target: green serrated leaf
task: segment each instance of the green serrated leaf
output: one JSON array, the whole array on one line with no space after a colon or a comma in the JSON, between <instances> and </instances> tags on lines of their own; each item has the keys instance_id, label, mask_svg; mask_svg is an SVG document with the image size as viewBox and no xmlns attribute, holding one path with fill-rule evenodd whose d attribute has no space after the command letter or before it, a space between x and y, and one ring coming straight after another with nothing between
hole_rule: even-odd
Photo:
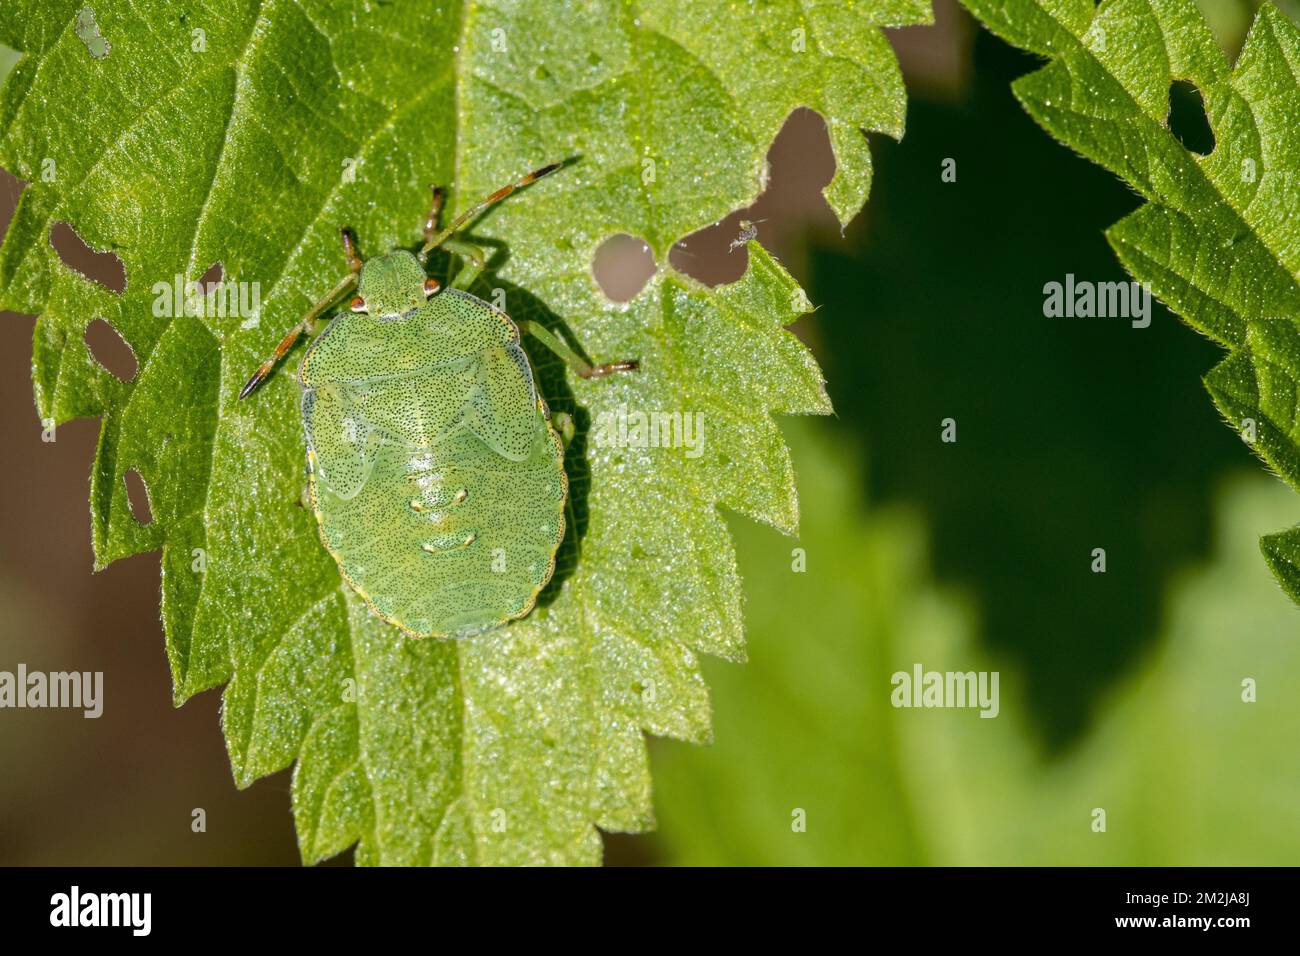
<instances>
[{"instance_id":1,"label":"green serrated leaf","mask_svg":"<svg viewBox=\"0 0 1300 956\"><path fill-rule=\"evenodd\" d=\"M225 682L223 724L238 785L297 762L292 800L303 856L313 862L358 843L357 860L370 863L594 863L601 857L598 830L642 830L652 822L644 731L700 741L709 735L709 708L698 655L743 656L738 572L721 506L789 532L798 515L790 456L771 415L829 412L818 367L784 326L809 307L792 279L753 242L748 273L734 285L708 290L666 265L673 242L754 199L765 179L764 152L791 109L810 105L826 118L840 168L826 195L842 222L858 211L870 183L864 128L901 134L905 107L899 70L878 26L928 20L922 0L883 0L807 8L791 0L750 8L670 2L554 4L300 4L279 0L220 0L184 10L159 2L93 6L106 55L93 58L73 27L83 3L28 0L0 10L0 41L26 53L0 92L0 164L29 181L0 254L0 307L37 313L33 371L39 413L57 419L103 415L91 491L96 564L162 547L164 625L177 702ZM457 644L406 641L370 617L345 587L299 500L305 478L296 384L283 369L252 401L236 402L236 390L281 334L342 272L337 228L351 224L367 254L416 241L430 181L449 186L452 212L543 162L570 158L567 168L492 211L473 232L499 251L484 292L504 288L511 313L568 328L590 356L637 356L644 372L600 383L569 381L555 365L539 362L544 394L584 426L621 408L700 412L708 434L697 459L673 449L599 449L580 439L569 457L574 509L556 580L537 612L507 629ZM239 318L155 317L156 283L193 282L218 262L226 282L259 283L260 308ZM625 307L608 302L591 277L592 254L608 236L625 232L645 238L662 267ZM122 258L128 287L117 295L64 267L46 237L63 220L91 247ZM82 335L91 319L107 318L136 353L140 372L123 383L93 361ZM133 468L147 483L153 522L133 518L122 479Z\"/></svg>"},{"instance_id":2,"label":"green serrated leaf","mask_svg":"<svg viewBox=\"0 0 1300 956\"><path fill-rule=\"evenodd\" d=\"M1266 561L1283 588L1292 599L1300 603L1300 528L1292 528L1285 531L1264 535L1260 540L1260 546Z\"/></svg>"},{"instance_id":3,"label":"green serrated leaf","mask_svg":"<svg viewBox=\"0 0 1300 956\"><path fill-rule=\"evenodd\" d=\"M1234 67L1229 66L1194 0L998 0L963 0L990 29L1012 43L1052 59L1042 70L1016 81L1013 89L1025 108L1050 134L1129 182L1148 202L1109 230L1107 236L1124 266L1192 326L1226 347L1230 355L1205 380L1223 415L1248 437L1262 458L1300 491L1300 432L1295 391L1300 375L1300 137L1300 29L1269 3L1261 8ZM1190 82L1199 90L1216 145L1203 157L1185 148L1170 127L1170 88L1175 81Z\"/></svg>"}]
</instances>

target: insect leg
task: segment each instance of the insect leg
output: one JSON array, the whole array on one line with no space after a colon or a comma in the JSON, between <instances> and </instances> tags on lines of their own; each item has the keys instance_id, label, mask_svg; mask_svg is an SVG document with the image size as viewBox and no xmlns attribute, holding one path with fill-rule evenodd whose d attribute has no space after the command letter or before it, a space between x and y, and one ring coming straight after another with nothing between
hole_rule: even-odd
<instances>
[{"instance_id":1,"label":"insect leg","mask_svg":"<svg viewBox=\"0 0 1300 956\"><path fill-rule=\"evenodd\" d=\"M363 261L357 251L355 237L349 227L343 227L340 231L345 253L350 271L358 275L363 267Z\"/></svg>"},{"instance_id":2,"label":"insect leg","mask_svg":"<svg viewBox=\"0 0 1300 956\"><path fill-rule=\"evenodd\" d=\"M340 280L326 296L316 302L298 323L283 336L271 357L261 364L241 390L238 397L242 399L247 397L268 377L278 361L290 350L302 332L310 333L320 315L349 291L357 283L363 263L356 249L355 237L347 226L341 230L341 237L349 268L349 275Z\"/></svg>"},{"instance_id":3,"label":"insect leg","mask_svg":"<svg viewBox=\"0 0 1300 956\"><path fill-rule=\"evenodd\" d=\"M482 272L486 265L486 254L482 248L474 244L458 239L452 238L443 241L443 247L450 252L462 257L465 261L461 269L455 276L450 284L452 288L466 289L470 287Z\"/></svg>"},{"instance_id":4,"label":"insect leg","mask_svg":"<svg viewBox=\"0 0 1300 956\"><path fill-rule=\"evenodd\" d=\"M556 335L537 322L526 320L515 320L521 332L532 335L542 344L564 361L576 374L585 379L603 378L615 372L634 371L639 369L639 362L635 360L626 360L597 365L592 365L584 360Z\"/></svg>"},{"instance_id":5,"label":"insect leg","mask_svg":"<svg viewBox=\"0 0 1300 956\"><path fill-rule=\"evenodd\" d=\"M316 302L304 316L301 321L286 333L276 347L272 355L260 365L240 391L238 398L244 399L255 390L271 373L277 363L292 347L302 333L311 331L320 315L353 288L357 281L357 272L350 272L347 276L340 280L326 296Z\"/></svg>"},{"instance_id":6,"label":"insect leg","mask_svg":"<svg viewBox=\"0 0 1300 956\"><path fill-rule=\"evenodd\" d=\"M561 163L554 163L535 170L515 182L500 188L464 212L445 228L434 235L429 235L430 229L426 229L426 238L420 253L421 257L441 245L481 211L508 196L517 189L524 187L560 168ZM441 207L441 197L435 197L435 211Z\"/></svg>"},{"instance_id":7,"label":"insect leg","mask_svg":"<svg viewBox=\"0 0 1300 956\"><path fill-rule=\"evenodd\" d=\"M426 243L430 242L435 235L444 199L443 189L435 185L431 185L432 199L429 213L426 219L423 231L423 237Z\"/></svg>"}]
</instances>

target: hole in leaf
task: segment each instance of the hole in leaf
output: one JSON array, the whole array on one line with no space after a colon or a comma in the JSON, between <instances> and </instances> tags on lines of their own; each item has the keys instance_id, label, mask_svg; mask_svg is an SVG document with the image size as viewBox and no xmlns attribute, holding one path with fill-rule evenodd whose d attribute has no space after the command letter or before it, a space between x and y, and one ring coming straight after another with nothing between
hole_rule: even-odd
<instances>
[{"instance_id":1,"label":"hole in leaf","mask_svg":"<svg viewBox=\"0 0 1300 956\"><path fill-rule=\"evenodd\" d=\"M139 472L132 467L124 473L123 479L127 495L129 508L134 519L141 525L149 525L153 519L147 486Z\"/></svg>"},{"instance_id":2,"label":"hole in leaf","mask_svg":"<svg viewBox=\"0 0 1300 956\"><path fill-rule=\"evenodd\" d=\"M751 206L733 211L723 219L680 240L669 252L669 261L674 268L709 286L738 281L747 269L748 258L744 248L744 238L757 238L790 268L791 258L802 255L802 244L794 241L806 226L833 229L836 236L840 234L838 223L820 193L835 173L835 161L824 121L817 112L802 107L790 113L768 152L768 176L764 190ZM747 230L741 222L751 223Z\"/></svg>"},{"instance_id":3,"label":"hole in leaf","mask_svg":"<svg viewBox=\"0 0 1300 956\"><path fill-rule=\"evenodd\" d=\"M52 246L65 265L87 278L120 295L126 289L126 274L124 265L116 255L110 252L99 252L90 248L67 222L59 221L52 226L49 237Z\"/></svg>"},{"instance_id":4,"label":"hole in leaf","mask_svg":"<svg viewBox=\"0 0 1300 956\"><path fill-rule=\"evenodd\" d=\"M972 74L973 22L955 2L933 3L933 24L886 28L885 33L897 57L910 95L914 91L926 100L961 101L969 88Z\"/></svg>"},{"instance_id":5,"label":"hole in leaf","mask_svg":"<svg viewBox=\"0 0 1300 956\"><path fill-rule=\"evenodd\" d=\"M657 271L657 265L648 244L644 240L625 234L617 234L604 241L594 255L592 269L597 282L607 297L616 302L627 302L636 296Z\"/></svg>"},{"instance_id":6,"label":"hole in leaf","mask_svg":"<svg viewBox=\"0 0 1300 956\"><path fill-rule=\"evenodd\" d=\"M221 284L224 278L224 269L222 263L216 261L205 271L198 281L199 293L204 296L209 295L215 288Z\"/></svg>"},{"instance_id":7,"label":"hole in leaf","mask_svg":"<svg viewBox=\"0 0 1300 956\"><path fill-rule=\"evenodd\" d=\"M1187 81L1177 80L1171 84L1169 96L1170 107L1168 125L1174 135L1185 148L1200 155L1208 155L1215 148L1215 137L1207 117L1203 97L1195 85Z\"/></svg>"},{"instance_id":8,"label":"hole in leaf","mask_svg":"<svg viewBox=\"0 0 1300 956\"><path fill-rule=\"evenodd\" d=\"M138 362L132 349L110 322L101 318L91 322L85 330L84 339L92 358L101 366L121 381L128 382L133 380L138 370Z\"/></svg>"}]
</instances>

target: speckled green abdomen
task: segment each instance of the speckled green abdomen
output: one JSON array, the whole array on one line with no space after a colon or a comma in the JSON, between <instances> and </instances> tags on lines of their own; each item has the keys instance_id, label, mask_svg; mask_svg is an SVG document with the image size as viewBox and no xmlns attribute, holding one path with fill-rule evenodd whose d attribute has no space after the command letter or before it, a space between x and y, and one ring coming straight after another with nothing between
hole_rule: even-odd
<instances>
[{"instance_id":1,"label":"speckled green abdomen","mask_svg":"<svg viewBox=\"0 0 1300 956\"><path fill-rule=\"evenodd\" d=\"M379 615L414 636L462 637L525 615L550 577L563 532L567 487L561 442L551 426L514 324L505 315L468 293L450 288L389 317L343 315L333 321L305 355L300 372L311 498L323 541L349 583ZM386 290L368 290L364 271L360 289L367 298L384 296ZM388 262L387 272L408 269L403 261Z\"/></svg>"}]
</instances>

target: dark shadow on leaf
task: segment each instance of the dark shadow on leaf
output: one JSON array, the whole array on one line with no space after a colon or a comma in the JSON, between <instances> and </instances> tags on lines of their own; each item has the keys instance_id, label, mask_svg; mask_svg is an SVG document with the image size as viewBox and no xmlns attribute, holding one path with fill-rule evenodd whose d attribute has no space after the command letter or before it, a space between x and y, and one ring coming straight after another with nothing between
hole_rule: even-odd
<instances>
[{"instance_id":1,"label":"dark shadow on leaf","mask_svg":"<svg viewBox=\"0 0 1300 956\"><path fill-rule=\"evenodd\" d=\"M1008 88L1011 80L1033 69L1037 62L980 33L974 93L964 105L909 102L908 132L901 145L875 139L876 183L867 215L849 231L853 250L830 246L815 251L810 296L818 304L824 366L842 434L859 436L871 459L867 498L875 507L901 499L922 507L931 530L933 568L943 586L957 586L977 603L983 643L1022 673L1041 742L1061 753L1084 732L1103 694L1151 650L1161 631L1165 590L1183 569L1205 559L1211 539L1214 490L1227 469L1252 467L1251 456L1220 419L1199 380L1223 354L1154 302L1149 328L1133 328L1127 318L1046 318L1043 286L1053 280L1128 281L1103 233L1139 202L1114 176L1060 147L1027 117ZM1092 549L1106 548L1107 572L1092 573ZM944 157L957 159L957 182L940 179ZM941 442L941 421L957 421L957 442Z\"/></svg>"}]
</instances>

